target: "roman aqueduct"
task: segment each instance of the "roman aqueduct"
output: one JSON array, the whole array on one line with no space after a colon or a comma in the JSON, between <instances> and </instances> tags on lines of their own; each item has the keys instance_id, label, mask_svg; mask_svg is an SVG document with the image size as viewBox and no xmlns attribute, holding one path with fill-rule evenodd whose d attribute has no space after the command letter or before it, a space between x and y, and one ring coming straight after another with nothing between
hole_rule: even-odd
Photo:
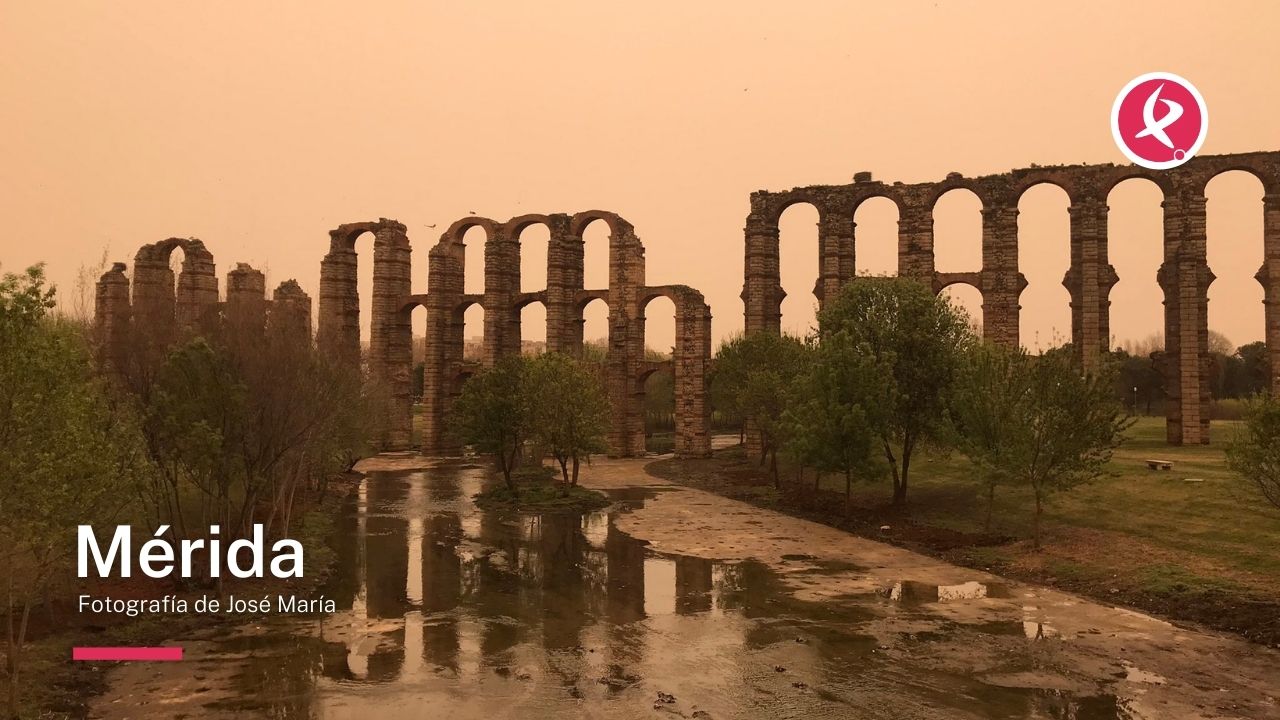
<instances>
[{"instance_id":1,"label":"roman aqueduct","mask_svg":"<svg viewBox=\"0 0 1280 720\"><path fill-rule=\"evenodd\" d=\"M457 452L457 438L448 431L448 411L467 377L503 357L521 352L521 309L537 301L545 306L547 350L574 353L583 350L583 309L592 301L603 300L609 309L604 381L612 410L608 439L611 455L634 456L645 452L644 401L646 378L669 363L645 359L645 308L658 297L669 298L675 307L675 343L670 363L675 392L675 451L684 456L710 453L707 375L711 352L711 314L701 293L685 285L646 286L644 248L630 223L612 212L590 211L575 214L525 215L503 222L480 217L466 217L450 226L428 253L428 293L414 293L411 248L404 225L393 220L347 224L330 231L330 247L321 264L316 341L320 349L353 364L364 362L369 374L389 388L392 409L384 444L389 449L409 448L412 435L412 313L417 306L427 309L427 329L423 384L423 423L420 449L430 455ZM134 262L132 293L124 264L118 262L97 284L97 318L105 354L121 363L130 351L129 328L194 328L219 317L253 327L310 325L310 301L293 280L285 283L266 301L264 274L243 264L227 275L227 301L220 304L212 256L198 240L171 239L139 249ZM547 288L534 292L520 292L520 233L538 223L548 228ZM609 287L584 287L584 231L598 221L609 229ZM373 293L368 353L362 353L356 240L367 233L373 236ZM465 233L477 227L484 231L484 293L465 293ZM477 364L464 358L464 313L474 304L484 308L483 357ZM169 264L171 252L179 247L185 255L176 280Z\"/></svg>"},{"instance_id":2,"label":"roman aqueduct","mask_svg":"<svg viewBox=\"0 0 1280 720\"><path fill-rule=\"evenodd\" d=\"M583 310L592 300L604 300L609 309L605 380L612 409L611 454L629 456L644 453L644 384L662 364L644 359L645 309L654 298L668 297L675 305L676 341L671 362L676 394L676 453L697 456L710 451L707 381L711 350L710 309L699 292L685 285L646 286L644 249L630 224L612 212L593 211L574 214L526 215L503 222L472 216L452 224L429 251L427 293L416 293L406 226L391 220L343 225L331 232L329 252L322 261L316 337L319 347L354 364L361 361L356 239L373 234L373 293L370 346L363 359L370 373L390 387L394 408L385 442L388 448L408 448L412 431L412 311L421 305L427 313L421 450L442 455L458 449L447 428L449 407L469 374L521 349L521 308L538 301L546 308L547 349L574 353L583 347ZM813 291L819 303L856 278L854 212L872 197L886 197L898 206L898 274L929 284L937 293L954 284L969 284L982 294L983 331L988 341L1015 347L1019 342L1019 297L1027 284L1018 262L1018 200L1027 189L1046 182L1062 189L1070 200L1070 267L1063 281L1071 296L1071 341L1085 368L1095 368L1110 342L1109 293L1119 278L1108 260L1107 196L1117 184L1132 177L1148 179L1163 191L1163 262L1157 276L1164 295L1168 442L1177 444L1209 442L1208 290L1215 277L1207 262L1205 186L1216 175L1237 169L1252 173L1263 185L1264 264L1255 277L1264 286L1265 332L1273 392L1280 392L1280 208L1280 151L1197 157L1174 170L1152 171L1135 166L1089 165L1034 167L972 179L953 173L938 183L884 184L861 172L852 184L808 186L781 192L753 192L745 229L744 316L746 331L781 332L782 291L779 269L779 218L790 205L808 202L819 213L819 274ZM311 327L311 300L293 280L280 285L267 300L263 274L243 264L228 274L225 301L220 301L212 256L199 240L170 239L138 250L130 279L119 262L97 284L97 320L104 353L119 362L130 352L127 328L191 327L220 318L303 333ZM939 197L956 187L971 190L982 202L982 265L979 271L959 273L935 271L933 208ZM520 292L520 233L538 223L549 230L546 289ZM584 287L584 229L597 221L609 228L609 287ZM483 293L464 292L464 233L477 226L485 233ZM484 355L478 364L464 359L463 313L476 304L484 308ZM181 246L185 258L176 279L168 264L171 252Z\"/></svg>"}]
</instances>

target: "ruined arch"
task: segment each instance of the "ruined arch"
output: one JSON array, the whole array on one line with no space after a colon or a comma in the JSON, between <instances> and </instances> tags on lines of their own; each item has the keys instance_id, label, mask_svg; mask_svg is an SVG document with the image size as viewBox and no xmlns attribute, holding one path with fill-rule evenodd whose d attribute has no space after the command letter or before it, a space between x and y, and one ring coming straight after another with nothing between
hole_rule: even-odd
<instances>
[{"instance_id":1,"label":"ruined arch","mask_svg":"<svg viewBox=\"0 0 1280 720\"><path fill-rule=\"evenodd\" d=\"M806 335L816 321L816 308L823 299L821 234L822 212L810 202L796 201L788 204L778 218L778 253L779 299L778 312L782 329L789 334Z\"/></svg>"},{"instance_id":2,"label":"ruined arch","mask_svg":"<svg viewBox=\"0 0 1280 720\"><path fill-rule=\"evenodd\" d=\"M1068 286L1064 282L1071 266L1071 194L1059 183L1045 179L1022 187L1017 196L1017 222L1018 258L1028 286L1018 299L1021 306L1019 336L1022 346L1036 354L1069 343L1072 331L1071 300Z\"/></svg>"},{"instance_id":3,"label":"ruined arch","mask_svg":"<svg viewBox=\"0 0 1280 720\"><path fill-rule=\"evenodd\" d=\"M572 214L522 215L502 223L482 218L467 218L452 224L429 254L429 291L424 299L429 308L429 347L424 374L424 450L437 453L454 451L444 430L447 411L454 398L453 381L478 365L465 358L462 325L467 308L483 305L485 315L484 355L479 365L490 366L500 358L521 351L522 311L538 302L546 308L547 350L575 353L583 348L583 311L594 302L604 301L608 315L608 342L602 371L611 407L610 454L632 455L644 452L642 395L635 393L634 379L643 356L644 251L632 225L615 213L596 210ZM536 223L548 229L546 288L538 290L521 286L520 234ZM606 287L584 287L582 234L597 221L608 229L609 280ZM462 233L478 225L487 232L484 293L465 293L465 271L459 246ZM706 392L693 386L705 380L705 364L709 359L709 312L698 296L707 329L696 336L706 342L678 344L678 353L700 352L685 363L690 394ZM679 452L710 452L704 423L692 419Z\"/></svg>"},{"instance_id":4,"label":"ruined arch","mask_svg":"<svg viewBox=\"0 0 1280 720\"><path fill-rule=\"evenodd\" d=\"M902 211L901 201L886 191L868 194L857 201L853 208L853 216L855 232L855 276L893 276L899 274L899 257L898 227Z\"/></svg>"},{"instance_id":5,"label":"ruined arch","mask_svg":"<svg viewBox=\"0 0 1280 720\"><path fill-rule=\"evenodd\" d=\"M1119 184L1138 177L1154 183L1162 196L1158 272L1163 311L1155 325L1165 327L1164 367L1169 398L1166 418L1170 443L1208 442L1207 339L1207 291L1214 278L1206 259L1204 185L1215 175L1230 170L1246 170L1260 179L1263 186L1263 265L1255 276L1263 286L1267 350L1273 392L1280 389L1280 228L1280 152L1259 152L1230 155L1199 155L1178 168L1157 172L1130 165L1033 166L971 179L954 172L939 182L885 184L871 181L870 173L858 173L849 185L816 185L777 192L753 192L745 229L744 322L747 331L779 331L777 273L777 219L782 207L802 199L814 200L823 213L824 248L838 247L844 229L829 219L844 204L889 187L899 207L899 275L918 279L940 290L961 280L979 289L983 298L984 338L1009 347L1020 343L1020 301L1028 282L1019 267L1018 203L1024 192L1037 184L1050 183L1063 189L1069 202L1070 266L1062 280L1071 298L1071 344L1086 371L1099 366L1102 354L1110 348L1112 289L1123 275L1112 262L1116 244L1110 243L1108 197ZM978 272L936 273L932 208L945 192L962 187L972 190L982 201L982 264ZM837 286L855 278L838 251L823 255L824 271L837 270Z\"/></svg>"}]
</instances>

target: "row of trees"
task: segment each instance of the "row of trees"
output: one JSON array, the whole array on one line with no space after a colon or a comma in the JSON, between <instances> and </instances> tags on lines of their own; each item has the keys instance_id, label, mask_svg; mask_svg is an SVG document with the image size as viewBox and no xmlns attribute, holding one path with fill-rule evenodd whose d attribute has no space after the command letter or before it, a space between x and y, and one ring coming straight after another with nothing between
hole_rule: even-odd
<instances>
[{"instance_id":1,"label":"row of trees","mask_svg":"<svg viewBox=\"0 0 1280 720\"><path fill-rule=\"evenodd\" d=\"M72 576L70 564L76 525L141 524L148 532L167 524L170 542L208 535L208 525L219 524L227 541L244 536L255 523L263 523L268 535L290 535L298 500L319 498L328 479L367 453L379 430L383 392L363 379L359 370L332 362L316 351L310 337L210 321L198 334L170 326L136 328L127 362L108 368L97 366L89 326L62 314L39 266L19 275L7 274L0 281L0 567L6 587L5 607L9 714L17 716L20 661L32 608L49 596L53 585Z\"/></svg>"},{"instance_id":2,"label":"row of trees","mask_svg":"<svg viewBox=\"0 0 1280 720\"><path fill-rule=\"evenodd\" d=\"M1126 344L1110 353L1115 365L1115 393L1135 413L1153 414L1166 398L1164 369L1166 361L1163 336L1158 334L1142 342ZM1229 340L1219 333L1210 332L1209 349L1209 383L1211 397L1216 400L1250 398L1266 391L1269 375L1269 363L1265 343L1259 340L1234 348Z\"/></svg>"},{"instance_id":3,"label":"row of trees","mask_svg":"<svg viewBox=\"0 0 1280 720\"><path fill-rule=\"evenodd\" d=\"M540 354L508 356L467 380L453 408L452 425L460 440L472 446L476 451L494 456L509 489L518 491L513 472L526 455L551 455L559 467L564 490L577 485L581 462L592 454L606 451L609 405L601 382L597 363L554 352Z\"/></svg>"},{"instance_id":4,"label":"row of trees","mask_svg":"<svg viewBox=\"0 0 1280 720\"><path fill-rule=\"evenodd\" d=\"M1111 373L1084 374L1064 350L1033 357L1020 350L1005 350L981 343L972 332L965 313L917 282L896 278L870 278L848 286L819 313L817 331L805 339L762 333L741 336L723 345L717 357L712 383L714 403L743 418L761 442L761 460L780 487L779 454L820 474L837 474L845 479L846 508L855 480L889 477L895 506L907 502L913 460L922 447L955 448L969 457L979 469L991 500L998 485L1019 483L1030 488L1035 498L1036 544L1045 496L1099 475L1130 422L1115 395Z\"/></svg>"}]
</instances>

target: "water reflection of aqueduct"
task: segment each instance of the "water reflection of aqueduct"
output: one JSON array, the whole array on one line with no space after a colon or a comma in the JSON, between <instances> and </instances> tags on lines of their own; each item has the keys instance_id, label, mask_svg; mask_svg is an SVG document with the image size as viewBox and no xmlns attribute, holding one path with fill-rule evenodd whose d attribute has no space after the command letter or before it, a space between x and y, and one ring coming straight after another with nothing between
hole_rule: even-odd
<instances>
[{"instance_id":1,"label":"water reflection of aqueduct","mask_svg":"<svg viewBox=\"0 0 1280 720\"><path fill-rule=\"evenodd\" d=\"M868 198L886 197L898 207L898 273L930 284L937 293L954 284L968 284L981 293L984 334L989 341L1012 346L1019 344L1019 298L1027 283L1018 263L1018 200L1027 189L1045 183L1059 186L1070 200L1070 267L1063 281L1071 296L1072 342L1085 367L1094 367L1110 343L1109 293L1119 278L1108 260L1107 196L1123 180L1145 177L1163 192L1163 262L1157 275L1164 297L1168 438L1171 443L1201 443L1209 440L1208 288L1215 278L1206 256L1206 184L1216 175L1237 169L1253 174L1263 184L1264 263L1256 277L1264 289L1266 337L1273 392L1280 387L1280 269L1280 152L1197 157L1177 169L1162 171L1115 165L1035 167L973 179L954 174L937 183L885 184L860 174L853 184L753 193L746 228L744 299L746 330L780 332L783 293L779 273L779 217L791 204L809 203L819 211L819 274L814 291L819 303L856 278L854 212ZM521 216L502 223L476 216L455 222L429 251L428 293L415 295L406 227L392 220L344 225L332 231L330 249L322 262L317 337L320 347L356 363L361 356L356 239L368 232L374 236L371 341L365 360L371 373L388 383L395 401L387 446L408 447L411 434L412 311L421 305L427 312L422 450L436 454L453 448L446 425L449 406L476 365L463 359L463 314L474 304L484 308L484 366L521 349L521 308L539 301L546 309L547 349L570 352L582 349L583 308L598 299L610 308L606 382L613 412L609 441L613 454L632 455L644 452L644 382L661 364L645 360L645 307L660 296L675 304L676 340L672 359L676 400L676 452L703 455L710 448L706 380L710 359L710 311L701 294L686 285L646 286L644 250L631 225L614 213L594 212ZM108 354L121 354L131 316L149 328L168 322L191 326L218 309L222 316L250 313L260 325L306 328L311 302L291 280L266 301L263 274L242 265L228 275L226 302L220 303L212 256L199 241L169 240L139 250L131 283L119 263L99 281L97 311ZM982 267L977 272L936 272L932 213L939 196L958 187L971 190L982 203ZM520 292L520 233L538 223L549 229L546 289ZM609 227L609 287L591 290L583 284L584 230L597 221ZM465 293L463 235L477 227L484 231L484 292ZM167 259L181 245L185 260L176 283Z\"/></svg>"}]
</instances>

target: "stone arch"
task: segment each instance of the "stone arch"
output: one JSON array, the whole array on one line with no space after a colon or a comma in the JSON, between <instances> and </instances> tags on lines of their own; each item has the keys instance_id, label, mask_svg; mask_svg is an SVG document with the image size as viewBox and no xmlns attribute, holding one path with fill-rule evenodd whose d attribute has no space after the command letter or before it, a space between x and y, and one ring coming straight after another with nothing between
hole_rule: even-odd
<instances>
[{"instance_id":1,"label":"stone arch","mask_svg":"<svg viewBox=\"0 0 1280 720\"><path fill-rule=\"evenodd\" d=\"M855 276L897 275L899 271L899 220L902 215L902 200L894 193L880 191L866 194L856 200L852 208L855 233ZM886 246L882 246L881 236L889 237L892 241ZM889 220L886 212L891 207L893 211L893 219ZM873 217L867 219L868 214Z\"/></svg>"},{"instance_id":2,"label":"stone arch","mask_svg":"<svg viewBox=\"0 0 1280 720\"><path fill-rule=\"evenodd\" d=\"M778 311L780 327L786 332L804 335L815 322L817 306L824 300L823 276L824 272L822 231L823 215L815 204L805 201L788 202L778 221Z\"/></svg>"},{"instance_id":3,"label":"stone arch","mask_svg":"<svg viewBox=\"0 0 1280 720\"><path fill-rule=\"evenodd\" d=\"M1221 334L1231 341L1228 356L1233 355L1236 348L1267 339L1265 217L1263 200L1267 191L1262 175L1252 169L1234 168L1213 173L1204 184L1205 210L1206 262L1214 279L1207 288L1209 334ZM1220 398L1226 393L1256 392L1269 389L1270 363L1264 351L1259 358L1265 362L1262 377L1246 377L1231 356L1225 359L1212 355L1210 359L1210 385L1212 395ZM1209 350L1215 350L1212 337Z\"/></svg>"},{"instance_id":4,"label":"stone arch","mask_svg":"<svg viewBox=\"0 0 1280 720\"><path fill-rule=\"evenodd\" d=\"M1132 343L1145 343L1151 335L1163 335L1165 323L1164 297L1157 276L1166 255L1164 233L1164 214L1160 208L1165 196L1161 186L1140 172L1106 186L1106 194L1102 196L1105 207L1105 231L1108 237L1121 238L1123 242L1110 244L1109 261L1116 273L1116 282L1109 295L1113 307L1118 307L1121 312L1112 315L1110 326L1118 341L1125 347L1135 347Z\"/></svg>"},{"instance_id":5,"label":"stone arch","mask_svg":"<svg viewBox=\"0 0 1280 720\"><path fill-rule=\"evenodd\" d=\"M411 293L410 250L405 225L382 217L379 221L343 224L330 231L330 249L322 261L317 334L317 342L321 349L353 365L361 363L361 302L359 290L359 260L356 250L357 240L366 233L373 234L372 287L370 303L370 336L368 363L372 372L386 374L392 345L403 341L390 339L392 334L407 331L397 325L397 312L402 299Z\"/></svg>"},{"instance_id":6,"label":"stone arch","mask_svg":"<svg viewBox=\"0 0 1280 720\"><path fill-rule=\"evenodd\" d=\"M1280 303L1280 152L1260 152L1217 156L1199 155L1178 168L1157 172L1126 164L1034 166L974 179L953 172L942 181L907 184L871 182L870 173L858 173L851 185L816 185L779 192L754 191L745 230L744 325L747 331L779 332L777 266L778 246L777 219L787 204L812 199L823 214L824 276L847 282L839 207L855 208L864 196L888 190L899 205L899 274L942 288L953 285L956 276L965 274L982 295L985 338L1010 347L1019 343L1020 296L1028 283L1018 264L1018 202L1030 187L1048 182L1063 189L1070 204L1070 266L1063 279L1071 298L1071 338L1085 371L1095 370L1111 342L1113 289L1121 281L1115 300L1124 301L1123 277L1135 275L1123 267L1132 243L1117 243L1118 250L1110 252L1111 193L1126 181L1141 178L1153 184L1160 194L1161 215L1153 223L1161 238L1156 244L1159 291L1147 293L1163 299L1165 389L1169 397L1167 424L1170 443L1208 442L1207 291L1214 278L1206 260L1205 185L1214 175L1231 170L1246 170L1262 180L1264 265L1255 277L1262 283L1272 390L1280 393L1280 388ZM932 208L943 194L960 187L971 189L982 201L982 262L980 272L936 273ZM1160 328L1159 318L1145 325Z\"/></svg>"},{"instance_id":7,"label":"stone arch","mask_svg":"<svg viewBox=\"0 0 1280 720\"><path fill-rule=\"evenodd\" d=\"M945 276L980 271L983 267L984 232L983 213L987 206L974 184L958 180L946 182L946 188L933 192L929 206L933 222L933 234L934 264L939 276ZM956 303L965 308L972 317L984 318L985 312L981 304L974 305L974 297L968 293L948 293ZM981 292L983 288L982 280L970 284ZM954 283L948 281L940 283L939 291Z\"/></svg>"},{"instance_id":8,"label":"stone arch","mask_svg":"<svg viewBox=\"0 0 1280 720\"><path fill-rule=\"evenodd\" d=\"M142 246L135 255L133 271L131 304L136 322L148 332L171 338L175 332L196 330L215 321L220 296L213 256L199 239L171 237L156 243ZM183 257L179 273L172 272L171 261L174 250L181 250Z\"/></svg>"},{"instance_id":9,"label":"stone arch","mask_svg":"<svg viewBox=\"0 0 1280 720\"><path fill-rule=\"evenodd\" d=\"M1027 280L1027 290L1018 297L1021 308L1019 334L1022 343L1030 352L1037 353L1071 342L1072 336L1072 323L1070 286L1065 281L1071 267L1071 194L1061 183L1046 179L1021 186L1017 195L1017 236L1020 270Z\"/></svg>"},{"instance_id":10,"label":"stone arch","mask_svg":"<svg viewBox=\"0 0 1280 720\"><path fill-rule=\"evenodd\" d=\"M939 285L936 289L937 294L946 296L952 304L964 310L968 316L970 325L978 335L984 334L986 310L985 296L980 286L982 276L978 273L938 273ZM972 308L977 308L976 313Z\"/></svg>"}]
</instances>

